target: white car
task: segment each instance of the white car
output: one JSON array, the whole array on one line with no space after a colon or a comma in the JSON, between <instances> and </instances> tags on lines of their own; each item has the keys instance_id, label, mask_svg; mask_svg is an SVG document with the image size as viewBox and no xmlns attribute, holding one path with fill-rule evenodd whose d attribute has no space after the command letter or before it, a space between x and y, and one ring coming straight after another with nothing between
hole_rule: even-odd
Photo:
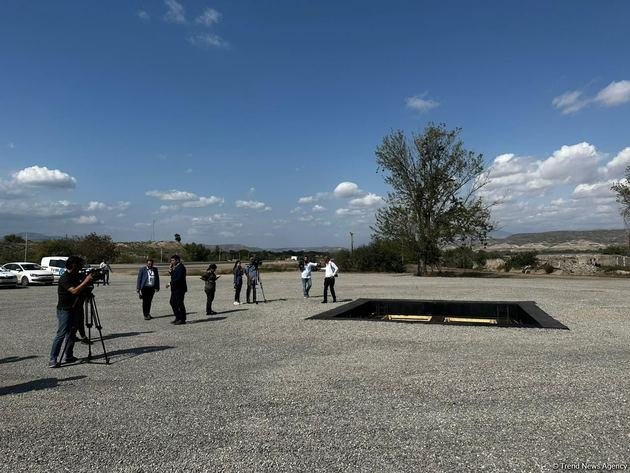
<instances>
[{"instance_id":1,"label":"white car","mask_svg":"<svg viewBox=\"0 0 630 473\"><path fill-rule=\"evenodd\" d=\"M40 263L42 269L52 272L54 277L54 281L57 282L66 269L65 264L68 258L67 256L51 256L51 257L43 257Z\"/></svg>"},{"instance_id":2,"label":"white car","mask_svg":"<svg viewBox=\"0 0 630 473\"><path fill-rule=\"evenodd\" d=\"M11 272L5 270L0 267L0 287L16 287L17 285L17 276Z\"/></svg>"},{"instance_id":3,"label":"white car","mask_svg":"<svg viewBox=\"0 0 630 473\"><path fill-rule=\"evenodd\" d=\"M43 284L52 285L54 280L54 276L52 272L42 269L41 266L35 263L27 262L15 262L11 263L8 263L3 266L4 269L11 272L17 277L17 281L24 286L31 284Z\"/></svg>"}]
</instances>

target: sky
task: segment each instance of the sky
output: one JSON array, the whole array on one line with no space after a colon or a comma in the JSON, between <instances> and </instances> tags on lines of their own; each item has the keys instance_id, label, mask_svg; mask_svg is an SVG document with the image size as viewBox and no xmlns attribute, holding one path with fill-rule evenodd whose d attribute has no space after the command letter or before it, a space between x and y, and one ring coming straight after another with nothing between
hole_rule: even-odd
<instances>
[{"instance_id":1,"label":"sky","mask_svg":"<svg viewBox=\"0 0 630 473\"><path fill-rule=\"evenodd\" d=\"M267 248L349 245L352 231L355 245L369 242L375 213L390 190L377 170L374 152L385 136L396 130L419 134L431 123L444 123L449 129L460 128L465 147L484 156L488 181L482 196L495 203L491 214L499 229L508 233L624 227L610 185L622 179L630 158L630 2L624 0L456 1L342 1L70 0L4 0L0 6L0 234L29 231L53 235L110 234L115 241L171 240L179 232L183 242L215 244L236 243Z\"/></svg>"}]
</instances>

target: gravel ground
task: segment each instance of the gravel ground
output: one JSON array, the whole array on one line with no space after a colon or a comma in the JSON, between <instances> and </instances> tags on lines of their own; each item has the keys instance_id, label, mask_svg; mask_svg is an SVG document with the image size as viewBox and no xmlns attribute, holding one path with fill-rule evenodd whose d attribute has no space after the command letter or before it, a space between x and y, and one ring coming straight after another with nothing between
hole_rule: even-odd
<instances>
[{"instance_id":1,"label":"gravel ground","mask_svg":"<svg viewBox=\"0 0 630 473\"><path fill-rule=\"evenodd\" d=\"M299 277L292 273L263 273L267 304L233 306L230 277L220 278L214 307L220 314L207 318L201 281L189 277L188 325L172 326L167 289L155 295L152 321L144 321L132 276L113 273L111 286L95 289L111 364L105 366L100 345L94 345L95 360L48 370L48 355L56 327L56 286L0 290L0 472L111 471L115 472L264 471L354 472L359 471L551 471L582 463L591 465L630 464L630 323L627 279L535 278L520 279L418 278L407 275L341 274L336 287L340 301L369 297L480 300L536 300L540 307L569 327L571 331L426 325L348 321L305 320L330 305L321 305L322 274L316 274L311 299L301 298ZM87 347L77 344L76 356L86 356Z\"/></svg>"}]
</instances>

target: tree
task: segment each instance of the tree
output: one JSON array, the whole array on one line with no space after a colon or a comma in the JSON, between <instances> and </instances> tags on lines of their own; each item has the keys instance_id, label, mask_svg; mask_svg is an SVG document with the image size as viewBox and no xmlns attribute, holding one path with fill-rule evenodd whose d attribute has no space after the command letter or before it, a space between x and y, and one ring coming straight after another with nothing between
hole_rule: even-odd
<instances>
[{"instance_id":1,"label":"tree","mask_svg":"<svg viewBox=\"0 0 630 473\"><path fill-rule=\"evenodd\" d=\"M76 253L82 256L86 259L86 263L96 263L102 261L102 260L111 261L118 255L118 251L116 245L112 240L111 236L107 235L98 235L95 233L89 233L91 234L81 237L75 237L74 249Z\"/></svg>"},{"instance_id":2,"label":"tree","mask_svg":"<svg viewBox=\"0 0 630 473\"><path fill-rule=\"evenodd\" d=\"M180 234L176 233L174 234L174 238L177 243L181 243L181 238Z\"/></svg>"},{"instance_id":3,"label":"tree","mask_svg":"<svg viewBox=\"0 0 630 473\"><path fill-rule=\"evenodd\" d=\"M490 208L477 193L485 183L483 176L483 156L465 149L459 137L460 129L448 130L442 125L430 124L421 135L414 135L409 142L400 130L385 137L376 150L377 172L384 174L384 181L393 188L386 198L386 206L376 212L375 235L386 240L392 240L415 256L418 275L425 274L427 266L439 262L440 248L449 243L459 244L483 239L494 227L490 219Z\"/></svg>"},{"instance_id":4,"label":"tree","mask_svg":"<svg viewBox=\"0 0 630 473\"><path fill-rule=\"evenodd\" d=\"M625 172L625 176L623 180L615 183L610 187L616 194L616 200L621 206L620 212L622 216L628 235L628 244L630 247L630 166L627 166Z\"/></svg>"},{"instance_id":5,"label":"tree","mask_svg":"<svg viewBox=\"0 0 630 473\"><path fill-rule=\"evenodd\" d=\"M4 242L11 243L25 243L25 239L21 236L14 234L4 235Z\"/></svg>"}]
</instances>

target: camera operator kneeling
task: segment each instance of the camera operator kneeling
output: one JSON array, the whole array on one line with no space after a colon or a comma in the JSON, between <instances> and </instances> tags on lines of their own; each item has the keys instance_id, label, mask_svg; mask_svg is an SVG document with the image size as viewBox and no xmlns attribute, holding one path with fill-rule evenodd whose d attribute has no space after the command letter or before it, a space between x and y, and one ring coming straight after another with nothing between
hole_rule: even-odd
<instances>
[{"instance_id":1,"label":"camera operator kneeling","mask_svg":"<svg viewBox=\"0 0 630 473\"><path fill-rule=\"evenodd\" d=\"M73 355L73 351L75 340L74 334L76 330L75 313L78 310L77 303L80 294L87 289L90 285L93 279L92 275L88 273L82 281L79 271L83 266L83 260L77 256L72 256L67 259L65 264L66 270L59 280L58 287L58 301L57 308L58 330L53 342L50 357L49 368L57 368L60 364L57 359L59 356L64 340L67 339L65 354L65 362L71 363L78 360Z\"/></svg>"}]
</instances>

